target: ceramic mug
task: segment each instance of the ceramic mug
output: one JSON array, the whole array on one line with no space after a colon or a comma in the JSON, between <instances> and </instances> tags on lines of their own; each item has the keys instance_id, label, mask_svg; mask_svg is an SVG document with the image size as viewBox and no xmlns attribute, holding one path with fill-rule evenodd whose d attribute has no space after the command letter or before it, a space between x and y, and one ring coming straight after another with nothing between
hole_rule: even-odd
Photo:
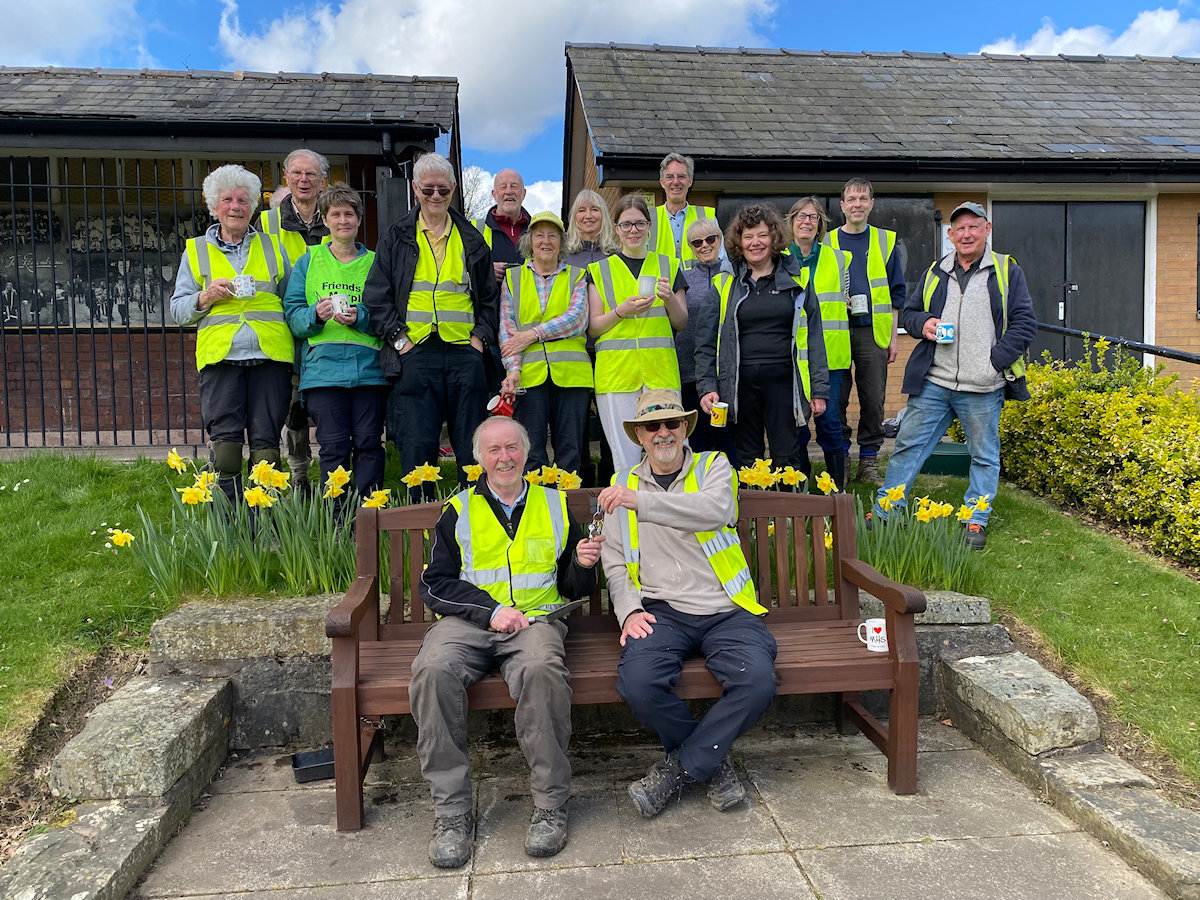
<instances>
[{"instance_id":1,"label":"ceramic mug","mask_svg":"<svg viewBox=\"0 0 1200 900\"><path fill-rule=\"evenodd\" d=\"M854 315L865 315L870 312L869 299L867 295L861 294L855 294L850 297L850 313Z\"/></svg>"},{"instance_id":2,"label":"ceramic mug","mask_svg":"<svg viewBox=\"0 0 1200 900\"><path fill-rule=\"evenodd\" d=\"M713 427L722 428L726 427L728 422L728 403L718 401L713 403L710 415L710 422Z\"/></svg>"},{"instance_id":3,"label":"ceramic mug","mask_svg":"<svg viewBox=\"0 0 1200 900\"><path fill-rule=\"evenodd\" d=\"M349 313L353 308L349 295L342 293L338 293L330 296L331 303L335 314L345 315Z\"/></svg>"},{"instance_id":4,"label":"ceramic mug","mask_svg":"<svg viewBox=\"0 0 1200 900\"><path fill-rule=\"evenodd\" d=\"M241 299L253 298L257 292L256 280L254 276L249 274L236 275L232 280L234 296Z\"/></svg>"},{"instance_id":5,"label":"ceramic mug","mask_svg":"<svg viewBox=\"0 0 1200 900\"><path fill-rule=\"evenodd\" d=\"M868 650L875 652L887 652L888 648L886 629L886 620L882 618L868 618L858 626L858 639L867 646Z\"/></svg>"},{"instance_id":6,"label":"ceramic mug","mask_svg":"<svg viewBox=\"0 0 1200 900\"><path fill-rule=\"evenodd\" d=\"M492 415L509 417L513 416L514 409L511 403L501 395L497 395L490 400L487 405L487 411Z\"/></svg>"},{"instance_id":7,"label":"ceramic mug","mask_svg":"<svg viewBox=\"0 0 1200 900\"><path fill-rule=\"evenodd\" d=\"M939 322L935 327L935 342L945 344L954 343L955 339L955 324L947 322Z\"/></svg>"},{"instance_id":8,"label":"ceramic mug","mask_svg":"<svg viewBox=\"0 0 1200 900\"><path fill-rule=\"evenodd\" d=\"M658 279L656 275L641 274L638 279L638 292L640 297L650 299L656 297L657 283Z\"/></svg>"}]
</instances>

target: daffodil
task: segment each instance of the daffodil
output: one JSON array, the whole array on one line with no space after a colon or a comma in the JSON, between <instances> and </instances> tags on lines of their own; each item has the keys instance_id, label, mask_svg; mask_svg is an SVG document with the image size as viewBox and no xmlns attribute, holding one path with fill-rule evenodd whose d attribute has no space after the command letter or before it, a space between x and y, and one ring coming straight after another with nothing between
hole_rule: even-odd
<instances>
[{"instance_id":1,"label":"daffodil","mask_svg":"<svg viewBox=\"0 0 1200 900\"><path fill-rule=\"evenodd\" d=\"M562 490L570 490L582 487L582 479L576 472L563 472L560 476L558 487Z\"/></svg>"},{"instance_id":2,"label":"daffodil","mask_svg":"<svg viewBox=\"0 0 1200 900\"><path fill-rule=\"evenodd\" d=\"M917 503L918 509L929 509L933 502L930 497L924 496L917 499Z\"/></svg>"},{"instance_id":3,"label":"daffodil","mask_svg":"<svg viewBox=\"0 0 1200 900\"><path fill-rule=\"evenodd\" d=\"M253 507L270 508L276 499L261 487L255 487L244 491L244 498L248 506Z\"/></svg>"},{"instance_id":4,"label":"daffodil","mask_svg":"<svg viewBox=\"0 0 1200 900\"><path fill-rule=\"evenodd\" d=\"M928 506L923 506L918 508L915 514L915 518L922 523L928 523L934 516L932 509Z\"/></svg>"},{"instance_id":5,"label":"daffodil","mask_svg":"<svg viewBox=\"0 0 1200 900\"><path fill-rule=\"evenodd\" d=\"M212 492L198 486L194 485L190 487L180 488L175 489L181 494L181 501L189 506L212 501Z\"/></svg>"},{"instance_id":6,"label":"daffodil","mask_svg":"<svg viewBox=\"0 0 1200 900\"><path fill-rule=\"evenodd\" d=\"M750 485L752 477L750 468L743 467L738 470L738 476L739 482L746 485Z\"/></svg>"},{"instance_id":7,"label":"daffodil","mask_svg":"<svg viewBox=\"0 0 1200 900\"><path fill-rule=\"evenodd\" d=\"M410 472L401 479L404 484L411 489L419 486L423 480L421 476L420 467L418 467Z\"/></svg>"},{"instance_id":8,"label":"daffodil","mask_svg":"<svg viewBox=\"0 0 1200 900\"><path fill-rule=\"evenodd\" d=\"M768 536L774 536L775 532L775 523L776 522L772 521L768 523Z\"/></svg>"},{"instance_id":9,"label":"daffodil","mask_svg":"<svg viewBox=\"0 0 1200 900\"><path fill-rule=\"evenodd\" d=\"M473 483L478 481L482 474L482 465L469 464L464 466L464 471L468 481Z\"/></svg>"},{"instance_id":10,"label":"daffodil","mask_svg":"<svg viewBox=\"0 0 1200 900\"><path fill-rule=\"evenodd\" d=\"M131 532L125 530L110 528L108 532L109 537L113 545L117 547L123 547L128 546L134 541L135 537Z\"/></svg>"},{"instance_id":11,"label":"daffodil","mask_svg":"<svg viewBox=\"0 0 1200 900\"><path fill-rule=\"evenodd\" d=\"M420 474L422 482L435 482L441 480L441 474L438 466L431 464L423 464L416 469Z\"/></svg>"},{"instance_id":12,"label":"daffodil","mask_svg":"<svg viewBox=\"0 0 1200 900\"><path fill-rule=\"evenodd\" d=\"M534 470L525 474L524 478L529 484L534 485L540 484L541 480L540 470Z\"/></svg>"},{"instance_id":13,"label":"daffodil","mask_svg":"<svg viewBox=\"0 0 1200 900\"><path fill-rule=\"evenodd\" d=\"M215 473L206 470L202 470L196 474L193 487L199 488L203 490L207 490L217 483L217 477Z\"/></svg>"},{"instance_id":14,"label":"daffodil","mask_svg":"<svg viewBox=\"0 0 1200 900\"><path fill-rule=\"evenodd\" d=\"M817 478L816 483L817 487L826 495L833 493L838 491L837 485L827 471L821 473Z\"/></svg>"},{"instance_id":15,"label":"daffodil","mask_svg":"<svg viewBox=\"0 0 1200 900\"><path fill-rule=\"evenodd\" d=\"M350 473L343 468L340 464L336 469L332 471L327 475L326 482L326 487L335 486L339 488L343 488L350 482Z\"/></svg>"},{"instance_id":16,"label":"daffodil","mask_svg":"<svg viewBox=\"0 0 1200 900\"><path fill-rule=\"evenodd\" d=\"M971 520L974 511L973 507L965 505L961 505L957 513L957 518L959 522L965 523Z\"/></svg>"},{"instance_id":17,"label":"daffodil","mask_svg":"<svg viewBox=\"0 0 1200 900\"><path fill-rule=\"evenodd\" d=\"M989 504L990 495L983 495L977 499L974 508L977 511L984 512L990 509L990 502Z\"/></svg>"},{"instance_id":18,"label":"daffodil","mask_svg":"<svg viewBox=\"0 0 1200 900\"><path fill-rule=\"evenodd\" d=\"M363 507L368 508L382 509L386 507L389 501L390 489L381 489L373 491L369 498L364 501Z\"/></svg>"},{"instance_id":19,"label":"daffodil","mask_svg":"<svg viewBox=\"0 0 1200 900\"><path fill-rule=\"evenodd\" d=\"M268 461L264 460L257 463L251 470L250 478L255 484L263 486L269 486L272 482L273 475L276 470L274 464Z\"/></svg>"},{"instance_id":20,"label":"daffodil","mask_svg":"<svg viewBox=\"0 0 1200 900\"><path fill-rule=\"evenodd\" d=\"M272 471L270 478L270 487L277 489L286 489L289 485L290 473L282 471Z\"/></svg>"},{"instance_id":21,"label":"daffodil","mask_svg":"<svg viewBox=\"0 0 1200 900\"><path fill-rule=\"evenodd\" d=\"M877 501L882 511L889 512L894 502L890 498L890 496L885 496Z\"/></svg>"},{"instance_id":22,"label":"daffodil","mask_svg":"<svg viewBox=\"0 0 1200 900\"><path fill-rule=\"evenodd\" d=\"M825 537L825 548L828 550L832 550L833 546L833 536L832 532L826 532Z\"/></svg>"},{"instance_id":23,"label":"daffodil","mask_svg":"<svg viewBox=\"0 0 1200 900\"><path fill-rule=\"evenodd\" d=\"M555 466L542 466L540 471L541 479L541 484L549 486L558 484L562 471Z\"/></svg>"},{"instance_id":24,"label":"daffodil","mask_svg":"<svg viewBox=\"0 0 1200 900\"><path fill-rule=\"evenodd\" d=\"M893 505L904 499L907 486L907 484L901 484L893 488L887 489L886 493L886 497Z\"/></svg>"},{"instance_id":25,"label":"daffodil","mask_svg":"<svg viewBox=\"0 0 1200 900\"><path fill-rule=\"evenodd\" d=\"M787 466L782 469L779 477L785 485L795 487L807 479L804 473L795 469L791 466Z\"/></svg>"},{"instance_id":26,"label":"daffodil","mask_svg":"<svg viewBox=\"0 0 1200 900\"><path fill-rule=\"evenodd\" d=\"M764 459L759 458L754 461L753 469L757 471L769 471L771 467L772 461L770 458Z\"/></svg>"},{"instance_id":27,"label":"daffodil","mask_svg":"<svg viewBox=\"0 0 1200 900\"><path fill-rule=\"evenodd\" d=\"M169 467L178 473L182 473L186 471L187 465L179 455L176 449L172 448L167 457L167 463Z\"/></svg>"},{"instance_id":28,"label":"daffodil","mask_svg":"<svg viewBox=\"0 0 1200 900\"><path fill-rule=\"evenodd\" d=\"M948 503L942 503L940 506L940 516L947 518L954 514L954 509L952 504Z\"/></svg>"},{"instance_id":29,"label":"daffodil","mask_svg":"<svg viewBox=\"0 0 1200 900\"><path fill-rule=\"evenodd\" d=\"M335 499L341 496L345 493L345 488L335 484L330 484L322 497L326 499Z\"/></svg>"}]
</instances>

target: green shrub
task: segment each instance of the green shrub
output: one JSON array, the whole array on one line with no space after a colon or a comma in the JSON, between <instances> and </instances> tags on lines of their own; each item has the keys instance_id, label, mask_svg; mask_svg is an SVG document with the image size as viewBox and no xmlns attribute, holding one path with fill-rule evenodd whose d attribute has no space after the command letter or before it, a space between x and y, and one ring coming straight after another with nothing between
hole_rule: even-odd
<instances>
[{"instance_id":1,"label":"green shrub","mask_svg":"<svg viewBox=\"0 0 1200 900\"><path fill-rule=\"evenodd\" d=\"M1028 367L1029 402L1006 404L1001 420L1002 460L1007 478L1062 503L1076 505L1144 540L1156 551L1192 565L1200 562L1200 403L1195 395L1176 388L1175 378L1141 366L1136 359L1118 348L1107 368L1108 343L1089 341L1086 358L1071 364L1049 360Z\"/></svg>"}]
</instances>

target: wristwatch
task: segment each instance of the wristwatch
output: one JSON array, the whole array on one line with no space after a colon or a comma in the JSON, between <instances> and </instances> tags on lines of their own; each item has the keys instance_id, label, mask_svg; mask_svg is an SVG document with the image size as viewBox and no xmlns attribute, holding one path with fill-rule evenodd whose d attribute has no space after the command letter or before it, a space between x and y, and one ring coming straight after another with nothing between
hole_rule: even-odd
<instances>
[{"instance_id":1,"label":"wristwatch","mask_svg":"<svg viewBox=\"0 0 1200 900\"><path fill-rule=\"evenodd\" d=\"M396 351L399 352L403 351L408 344L409 340L406 334L402 334L393 341L393 346Z\"/></svg>"}]
</instances>

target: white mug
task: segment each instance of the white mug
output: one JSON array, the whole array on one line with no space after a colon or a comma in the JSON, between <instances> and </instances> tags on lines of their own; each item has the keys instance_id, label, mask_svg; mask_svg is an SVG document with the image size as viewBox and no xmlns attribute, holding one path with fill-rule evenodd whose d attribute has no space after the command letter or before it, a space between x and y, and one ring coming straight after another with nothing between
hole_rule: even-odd
<instances>
[{"instance_id":1,"label":"white mug","mask_svg":"<svg viewBox=\"0 0 1200 900\"><path fill-rule=\"evenodd\" d=\"M249 274L236 275L233 279L233 293L235 297L243 299L253 298L257 293L256 280L254 276Z\"/></svg>"},{"instance_id":2,"label":"white mug","mask_svg":"<svg viewBox=\"0 0 1200 900\"><path fill-rule=\"evenodd\" d=\"M850 297L850 305L849 310L852 315L864 315L870 313L869 297L864 294L855 294Z\"/></svg>"},{"instance_id":3,"label":"white mug","mask_svg":"<svg viewBox=\"0 0 1200 900\"><path fill-rule=\"evenodd\" d=\"M867 646L868 650L875 652L887 652L888 648L886 629L886 620L882 618L868 618L858 626L858 639Z\"/></svg>"},{"instance_id":4,"label":"white mug","mask_svg":"<svg viewBox=\"0 0 1200 900\"><path fill-rule=\"evenodd\" d=\"M638 287L639 297L650 299L656 297L657 283L658 279L656 275L641 274L638 279Z\"/></svg>"}]
</instances>

